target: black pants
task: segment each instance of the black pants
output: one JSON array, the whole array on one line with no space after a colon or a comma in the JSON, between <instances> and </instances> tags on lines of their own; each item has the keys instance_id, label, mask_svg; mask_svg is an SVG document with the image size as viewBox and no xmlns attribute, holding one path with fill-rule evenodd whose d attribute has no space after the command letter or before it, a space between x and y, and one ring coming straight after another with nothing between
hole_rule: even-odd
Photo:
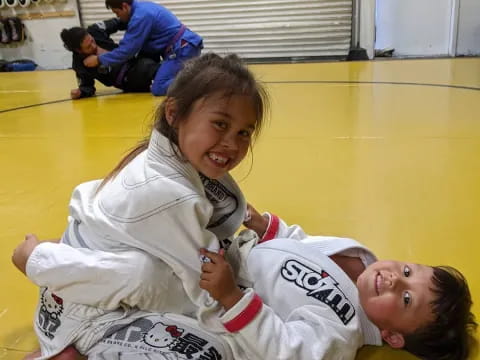
<instances>
[{"instance_id":1,"label":"black pants","mask_svg":"<svg viewBox=\"0 0 480 360\"><path fill-rule=\"evenodd\" d=\"M130 61L130 66L124 77L122 87L125 92L150 92L150 88L153 80L157 71L161 64L149 58L137 58Z\"/></svg>"}]
</instances>

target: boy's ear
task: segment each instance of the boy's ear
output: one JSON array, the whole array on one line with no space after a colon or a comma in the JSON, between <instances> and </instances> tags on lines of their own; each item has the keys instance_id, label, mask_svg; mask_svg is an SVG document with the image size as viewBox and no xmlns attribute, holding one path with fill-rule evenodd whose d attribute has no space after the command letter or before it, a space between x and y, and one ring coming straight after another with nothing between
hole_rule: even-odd
<instances>
[{"instance_id":1,"label":"boy's ear","mask_svg":"<svg viewBox=\"0 0 480 360\"><path fill-rule=\"evenodd\" d=\"M397 349L403 348L405 344L404 336L400 333L395 331L385 330L381 330L381 333L382 339L390 345L390 347Z\"/></svg>"},{"instance_id":2,"label":"boy's ear","mask_svg":"<svg viewBox=\"0 0 480 360\"><path fill-rule=\"evenodd\" d=\"M174 123L176 119L176 115L177 111L176 103L174 98L169 98L166 100L165 109L165 113L166 119L168 123L170 126L174 127Z\"/></svg>"}]
</instances>

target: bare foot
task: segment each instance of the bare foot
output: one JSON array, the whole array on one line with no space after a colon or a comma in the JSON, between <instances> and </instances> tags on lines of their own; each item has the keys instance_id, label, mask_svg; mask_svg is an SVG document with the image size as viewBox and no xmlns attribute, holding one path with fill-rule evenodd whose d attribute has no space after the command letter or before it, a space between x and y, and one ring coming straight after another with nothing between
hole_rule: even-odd
<instances>
[{"instance_id":1,"label":"bare foot","mask_svg":"<svg viewBox=\"0 0 480 360\"><path fill-rule=\"evenodd\" d=\"M24 241L19 245L15 249L12 256L12 262L22 273L26 274L26 264L30 256L34 249L39 243L38 239L35 235L31 234L27 234Z\"/></svg>"},{"instance_id":2,"label":"bare foot","mask_svg":"<svg viewBox=\"0 0 480 360\"><path fill-rule=\"evenodd\" d=\"M75 360L86 359L79 354L73 346L70 346L65 349L59 354L49 359L54 360ZM23 360L33 360L36 358L41 356L41 354L40 349L36 351L31 353L26 356Z\"/></svg>"}]
</instances>

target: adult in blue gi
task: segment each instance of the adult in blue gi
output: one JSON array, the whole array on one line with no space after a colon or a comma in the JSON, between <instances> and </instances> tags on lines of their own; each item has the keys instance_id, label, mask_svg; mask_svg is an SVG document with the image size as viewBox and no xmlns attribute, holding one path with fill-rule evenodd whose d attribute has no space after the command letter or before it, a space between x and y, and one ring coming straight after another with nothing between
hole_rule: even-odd
<instances>
[{"instance_id":1,"label":"adult in blue gi","mask_svg":"<svg viewBox=\"0 0 480 360\"><path fill-rule=\"evenodd\" d=\"M162 65L154 79L151 90L154 95L158 96L165 95L168 88L185 60L199 55L203 46L203 39L180 22L174 14L164 7L158 4L146 1L124 0L105 0L106 7L112 10L123 22L127 23L127 28L124 37L119 43L119 47L112 51L101 55L93 55L83 60L86 67L95 67L101 65L109 66L125 62L140 52L156 60L163 59Z\"/></svg>"},{"instance_id":2,"label":"adult in blue gi","mask_svg":"<svg viewBox=\"0 0 480 360\"><path fill-rule=\"evenodd\" d=\"M155 75L160 65L158 62L146 57L137 56L130 59L124 63L120 63L113 66L100 66L93 68L89 68L84 65L83 60L91 55L98 55L113 50L118 46L111 37L112 34L120 30L125 30L126 25L117 18L113 18L90 25L87 29L79 27L73 27L69 29L63 29L60 35L66 49L72 52L72 68L75 72L77 79L78 87L71 90L70 95L72 99L76 99L94 96L96 91L95 84L96 79L106 86L113 86L127 92L149 92Z\"/></svg>"}]
</instances>

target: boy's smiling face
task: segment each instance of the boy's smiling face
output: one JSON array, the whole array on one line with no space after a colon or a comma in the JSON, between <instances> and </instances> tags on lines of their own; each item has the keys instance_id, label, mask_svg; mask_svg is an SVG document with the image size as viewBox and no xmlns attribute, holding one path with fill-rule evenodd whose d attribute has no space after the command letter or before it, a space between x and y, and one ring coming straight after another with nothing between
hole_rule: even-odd
<instances>
[{"instance_id":1,"label":"boy's smiling face","mask_svg":"<svg viewBox=\"0 0 480 360\"><path fill-rule=\"evenodd\" d=\"M393 347L403 347L403 341L392 343L385 337L392 333L409 334L433 321L432 307L431 303L434 299L432 278L433 270L430 266L393 261L379 261L370 265L357 279L357 286L362 307L368 317L382 332L382 337Z\"/></svg>"}]
</instances>

